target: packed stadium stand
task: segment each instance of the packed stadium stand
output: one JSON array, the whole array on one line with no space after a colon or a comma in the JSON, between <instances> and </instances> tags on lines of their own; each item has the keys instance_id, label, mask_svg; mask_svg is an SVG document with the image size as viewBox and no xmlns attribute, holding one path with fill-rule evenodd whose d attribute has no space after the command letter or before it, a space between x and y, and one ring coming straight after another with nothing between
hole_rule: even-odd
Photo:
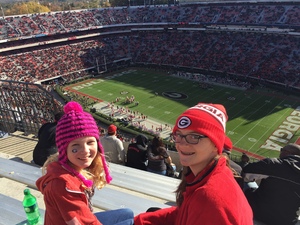
<instances>
[{"instance_id":1,"label":"packed stadium stand","mask_svg":"<svg viewBox=\"0 0 300 225\"><path fill-rule=\"evenodd\" d=\"M85 71L96 67L98 72L120 67L141 64L165 66L173 68L193 68L209 73L225 74L238 77L242 79L250 79L266 81L286 88L299 90L300 86L299 73L299 27L300 4L295 2L223 3L186 4L171 6L124 7L56 12L6 17L0 20L0 48L1 78L15 81L38 82L62 77L65 82L88 75Z\"/></svg>"},{"instance_id":2,"label":"packed stadium stand","mask_svg":"<svg viewBox=\"0 0 300 225\"><path fill-rule=\"evenodd\" d=\"M60 111L62 106L49 92L39 85L31 83L18 82L14 81L6 80L1 80L0 101L0 106L1 110L0 119L0 131L4 131L6 133L12 133L16 131L21 131L28 135L29 134L36 134L41 125L46 121L54 121L54 114Z\"/></svg>"}]
</instances>

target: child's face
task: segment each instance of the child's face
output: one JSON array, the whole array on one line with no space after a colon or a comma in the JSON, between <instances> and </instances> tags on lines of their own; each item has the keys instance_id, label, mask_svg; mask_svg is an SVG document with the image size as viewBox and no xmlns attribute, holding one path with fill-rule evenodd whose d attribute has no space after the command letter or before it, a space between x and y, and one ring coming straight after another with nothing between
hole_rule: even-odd
<instances>
[{"instance_id":1,"label":"child's face","mask_svg":"<svg viewBox=\"0 0 300 225\"><path fill-rule=\"evenodd\" d=\"M98 150L98 146L97 141L95 137L87 136L89 137L84 137L78 138L70 142L67 148L67 155L68 159L75 170L79 171L90 166L96 155Z\"/></svg>"},{"instance_id":2,"label":"child's face","mask_svg":"<svg viewBox=\"0 0 300 225\"><path fill-rule=\"evenodd\" d=\"M218 151L216 147L212 141L207 137L205 138L201 138L197 144L192 144L188 143L183 137L180 141L176 142L176 148L178 152L180 159L181 164L184 166L189 166L193 173L196 175L200 172L210 163L212 159L218 155ZM183 135L193 134L194 135L202 135L191 130L179 129L176 133Z\"/></svg>"}]
</instances>

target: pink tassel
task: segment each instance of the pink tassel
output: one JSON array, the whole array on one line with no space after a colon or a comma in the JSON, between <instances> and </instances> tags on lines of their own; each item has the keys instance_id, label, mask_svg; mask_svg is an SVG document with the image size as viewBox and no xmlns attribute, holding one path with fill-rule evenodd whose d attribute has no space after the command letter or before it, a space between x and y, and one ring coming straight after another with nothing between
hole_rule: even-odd
<instances>
[{"instance_id":1,"label":"pink tassel","mask_svg":"<svg viewBox=\"0 0 300 225\"><path fill-rule=\"evenodd\" d=\"M67 164L66 163L62 165L64 166L64 167L71 172L75 174L74 175L78 177L79 179L80 177L80 179L86 187L91 188L93 185L93 181L91 180L86 179L84 176L77 171L75 170Z\"/></svg>"}]
</instances>

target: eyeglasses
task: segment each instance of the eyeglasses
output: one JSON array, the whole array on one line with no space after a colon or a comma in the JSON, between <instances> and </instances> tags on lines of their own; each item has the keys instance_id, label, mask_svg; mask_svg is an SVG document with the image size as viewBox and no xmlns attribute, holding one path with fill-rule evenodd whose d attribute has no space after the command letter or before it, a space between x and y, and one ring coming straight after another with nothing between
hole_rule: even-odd
<instances>
[{"instance_id":1,"label":"eyeglasses","mask_svg":"<svg viewBox=\"0 0 300 225\"><path fill-rule=\"evenodd\" d=\"M171 137L174 142L177 143L181 142L182 138L184 138L187 143L192 144L198 144L200 139L205 138L207 138L207 136L202 135L192 134L182 135L178 133L174 133L170 135L172 136Z\"/></svg>"}]
</instances>

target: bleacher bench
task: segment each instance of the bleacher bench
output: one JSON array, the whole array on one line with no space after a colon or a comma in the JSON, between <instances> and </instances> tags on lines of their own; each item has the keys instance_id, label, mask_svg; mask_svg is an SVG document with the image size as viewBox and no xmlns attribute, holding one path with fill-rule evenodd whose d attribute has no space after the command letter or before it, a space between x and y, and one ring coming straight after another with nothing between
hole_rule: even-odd
<instances>
[{"instance_id":1,"label":"bleacher bench","mask_svg":"<svg viewBox=\"0 0 300 225\"><path fill-rule=\"evenodd\" d=\"M164 208L174 204L172 195L178 184L180 180L150 173L145 171L141 171L127 167L115 164L110 164L111 173L114 179L112 185L108 185L104 188L95 192L95 196L93 198L93 205L99 209L108 210L122 208L128 208L132 209L135 215L146 211L150 207L159 207ZM35 183L37 179L41 176L41 168L25 163L3 158L0 157L0 176L22 183L32 188L36 188ZM26 218L22 204L22 202L7 196L0 194L0 224L11 224L26 225ZM164 203L139 196L143 194L168 201ZM254 220L254 225L265 225L262 223ZM138 195L128 193L127 191L132 191ZM43 218L44 214L44 210L40 210ZM296 225L300 225L299 221Z\"/></svg>"},{"instance_id":2,"label":"bleacher bench","mask_svg":"<svg viewBox=\"0 0 300 225\"><path fill-rule=\"evenodd\" d=\"M4 195L0 193L0 203L1 201L0 208L0 224L3 225L23 225L27 224L27 221L25 212L21 201L15 199ZM45 211L40 209L41 217L40 222L36 225L42 225L45 212Z\"/></svg>"},{"instance_id":3,"label":"bleacher bench","mask_svg":"<svg viewBox=\"0 0 300 225\"><path fill-rule=\"evenodd\" d=\"M138 192L155 197L166 200L171 203L171 202L175 202L175 192L179 184L180 180L175 178L160 175L128 167L116 164L110 163L109 165L111 173L113 180L111 184L116 186L121 187Z\"/></svg>"},{"instance_id":4,"label":"bleacher bench","mask_svg":"<svg viewBox=\"0 0 300 225\"><path fill-rule=\"evenodd\" d=\"M176 179L154 174L144 171L140 171L120 165L111 165L111 172L114 179L112 183L100 190L96 190L95 195L92 199L94 207L105 210L124 208L131 208L136 215L145 211L151 207L159 207L164 208L174 204L172 196L165 192L174 192L179 181ZM36 189L35 181L41 176L41 168L28 164L10 159L0 158L0 176L16 181ZM147 196L148 192L153 198ZM159 198L161 194L164 198Z\"/></svg>"}]
</instances>

